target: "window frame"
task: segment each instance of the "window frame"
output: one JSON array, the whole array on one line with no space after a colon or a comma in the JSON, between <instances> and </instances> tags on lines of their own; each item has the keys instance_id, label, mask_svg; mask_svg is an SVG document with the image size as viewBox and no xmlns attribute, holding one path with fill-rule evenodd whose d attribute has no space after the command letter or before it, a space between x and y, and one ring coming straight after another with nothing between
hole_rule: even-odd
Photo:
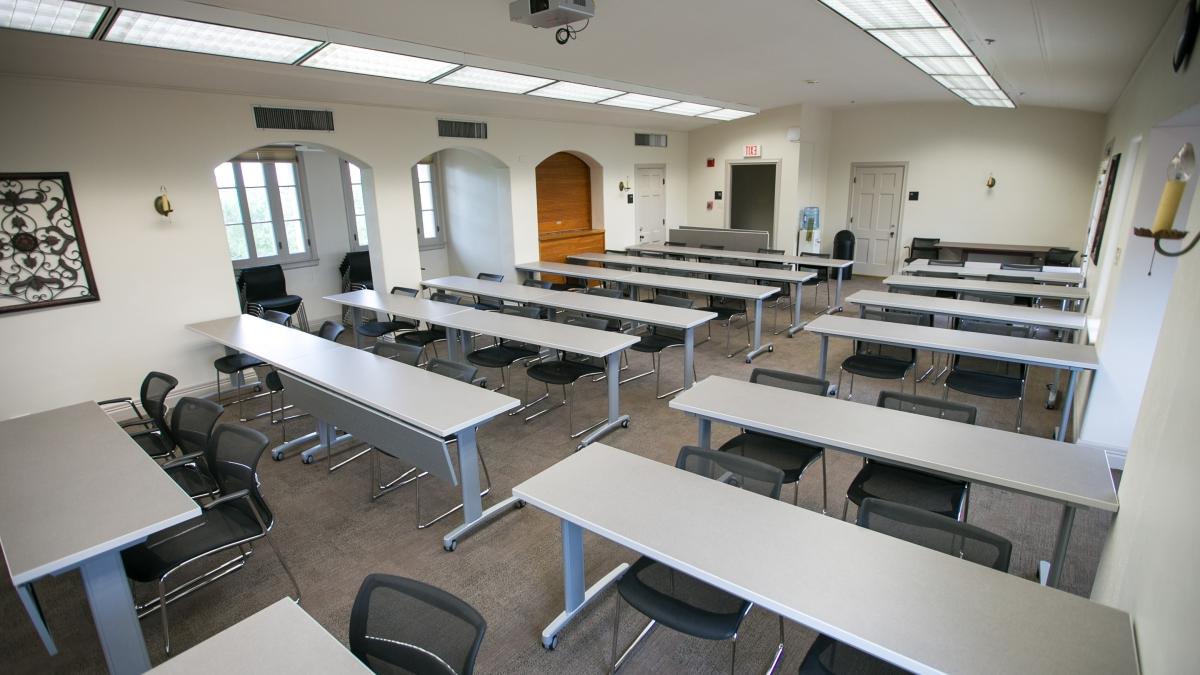
<instances>
[{"instance_id":1,"label":"window frame","mask_svg":"<svg viewBox=\"0 0 1200 675\"><path fill-rule=\"evenodd\" d=\"M440 164L435 157L428 161L422 160L413 165L411 172L414 204L415 227L420 250L440 249L446 246L446 229L443 217L445 210L441 187L443 180ZM428 164L430 168L430 179L431 193L434 204L433 209L422 209L420 186L424 181L419 181L418 168L421 164ZM427 210L433 212L436 233L434 237L424 237L423 232L423 213Z\"/></svg>"},{"instance_id":2,"label":"window frame","mask_svg":"<svg viewBox=\"0 0 1200 675\"><path fill-rule=\"evenodd\" d=\"M357 218L359 214L355 213L353 194L353 185L349 169L350 161L343 158L339 160L343 184L343 190L347 222L350 252L368 251L370 244L369 222L370 218L367 207L367 198L364 181L360 180L358 184L363 191L363 201L364 211L363 216L368 226L367 233L368 240L365 244L359 241L357 223ZM358 167L361 179L363 178L363 167Z\"/></svg>"},{"instance_id":3,"label":"window frame","mask_svg":"<svg viewBox=\"0 0 1200 675\"><path fill-rule=\"evenodd\" d=\"M242 260L234 260L230 252L230 262L235 270L278 264L285 268L303 267L319 264L312 228L312 220L306 185L306 175L302 158L299 154L294 162L286 160L245 160L236 158L226 161L233 167L234 184L232 188L218 186L218 200L221 189L235 189L242 218L241 226L246 240L249 257ZM253 223L250 216L247 193L240 167L244 163L259 163L264 165L264 183L271 212L271 224L277 246L276 254L269 256L259 256L253 235ZM287 227L283 212L280 185L273 165L278 163L292 163L295 171L295 186L297 190L297 206L301 229L305 244L305 251L300 253L280 253L287 245ZM225 224L222 215L222 228L235 224Z\"/></svg>"}]
</instances>

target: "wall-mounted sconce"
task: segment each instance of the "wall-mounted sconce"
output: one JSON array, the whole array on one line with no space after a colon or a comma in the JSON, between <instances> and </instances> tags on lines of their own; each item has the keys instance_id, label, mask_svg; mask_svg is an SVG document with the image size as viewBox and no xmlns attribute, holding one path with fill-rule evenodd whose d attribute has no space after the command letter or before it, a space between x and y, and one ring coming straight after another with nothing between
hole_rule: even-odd
<instances>
[{"instance_id":1,"label":"wall-mounted sconce","mask_svg":"<svg viewBox=\"0 0 1200 675\"><path fill-rule=\"evenodd\" d=\"M990 174L985 183L986 187L990 189L995 187L996 183L996 180L993 175Z\"/></svg>"},{"instance_id":2,"label":"wall-mounted sconce","mask_svg":"<svg viewBox=\"0 0 1200 675\"><path fill-rule=\"evenodd\" d=\"M622 192L626 191L628 188L628 184L624 181L620 181L618 187L619 191Z\"/></svg>"},{"instance_id":3,"label":"wall-mounted sconce","mask_svg":"<svg viewBox=\"0 0 1200 675\"><path fill-rule=\"evenodd\" d=\"M1192 241L1178 251L1173 252L1162 249L1161 240L1180 240L1186 237L1187 232L1175 230L1173 226L1185 189L1195 169L1195 159L1193 147L1190 143L1185 143L1174 156L1168 166L1168 175L1154 220L1150 228L1133 228L1136 236L1153 238L1155 251L1164 256L1175 257L1185 254L1194 248L1200 236L1193 237Z\"/></svg>"},{"instance_id":4,"label":"wall-mounted sconce","mask_svg":"<svg viewBox=\"0 0 1200 675\"><path fill-rule=\"evenodd\" d=\"M168 197L165 186L160 186L160 195L155 198L153 202L154 208L159 214L165 217L169 217L173 210L172 206Z\"/></svg>"}]
</instances>

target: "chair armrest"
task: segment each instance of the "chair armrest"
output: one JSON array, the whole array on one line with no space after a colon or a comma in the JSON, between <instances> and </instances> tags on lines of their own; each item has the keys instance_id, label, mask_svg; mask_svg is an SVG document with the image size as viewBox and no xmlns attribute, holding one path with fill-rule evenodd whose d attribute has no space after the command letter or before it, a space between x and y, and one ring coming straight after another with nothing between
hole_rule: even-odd
<instances>
[{"instance_id":1,"label":"chair armrest","mask_svg":"<svg viewBox=\"0 0 1200 675\"><path fill-rule=\"evenodd\" d=\"M107 405L116 403L127 402L132 404L132 397L119 397L117 398L108 399L100 401L96 401L98 405Z\"/></svg>"},{"instance_id":2,"label":"chair armrest","mask_svg":"<svg viewBox=\"0 0 1200 675\"><path fill-rule=\"evenodd\" d=\"M242 489L226 495L224 495L203 505L202 509L206 511L210 510L218 505L245 498L249 501L252 507L254 506L253 501L250 497L248 489ZM257 508L255 512L257 516Z\"/></svg>"},{"instance_id":3,"label":"chair armrest","mask_svg":"<svg viewBox=\"0 0 1200 675\"><path fill-rule=\"evenodd\" d=\"M159 434L159 430L155 429L146 429L138 431L130 432L130 436L133 438L155 434Z\"/></svg>"},{"instance_id":4,"label":"chair armrest","mask_svg":"<svg viewBox=\"0 0 1200 675\"><path fill-rule=\"evenodd\" d=\"M202 462L203 460L203 452L195 452L186 454L162 464L161 468L165 470L192 463L198 460Z\"/></svg>"},{"instance_id":5,"label":"chair armrest","mask_svg":"<svg viewBox=\"0 0 1200 675\"><path fill-rule=\"evenodd\" d=\"M137 406L136 401L130 397L119 397L96 402L101 406L119 403L125 403L129 405L138 421L134 422L127 420L121 423L122 427L129 423L135 424L148 419Z\"/></svg>"}]
</instances>

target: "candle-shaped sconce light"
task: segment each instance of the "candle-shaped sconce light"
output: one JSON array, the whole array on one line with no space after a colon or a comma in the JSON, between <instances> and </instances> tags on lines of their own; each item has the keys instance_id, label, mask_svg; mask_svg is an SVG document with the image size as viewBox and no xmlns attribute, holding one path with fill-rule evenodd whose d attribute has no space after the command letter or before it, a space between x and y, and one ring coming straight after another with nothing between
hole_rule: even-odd
<instances>
[{"instance_id":1,"label":"candle-shaped sconce light","mask_svg":"<svg viewBox=\"0 0 1200 675\"><path fill-rule=\"evenodd\" d=\"M1134 235L1155 238L1154 246L1157 253L1171 257L1179 256L1191 250L1200 236L1178 251L1172 252L1163 249L1160 241L1164 239L1183 239L1187 232L1174 229L1174 222L1187 186L1195 170L1195 157L1193 147L1190 143L1185 143L1173 157L1168 166L1168 174L1154 219L1150 228L1134 228Z\"/></svg>"}]
</instances>

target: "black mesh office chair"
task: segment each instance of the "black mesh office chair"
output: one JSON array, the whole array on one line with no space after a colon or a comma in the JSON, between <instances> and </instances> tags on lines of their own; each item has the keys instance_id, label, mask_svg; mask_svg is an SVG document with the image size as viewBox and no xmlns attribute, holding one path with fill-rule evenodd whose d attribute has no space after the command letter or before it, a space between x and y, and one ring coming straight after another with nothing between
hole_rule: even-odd
<instances>
[{"instance_id":1,"label":"black mesh office chair","mask_svg":"<svg viewBox=\"0 0 1200 675\"><path fill-rule=\"evenodd\" d=\"M345 254L339 266L339 273L341 277L343 293L352 290L373 289L373 283L369 251L352 251Z\"/></svg>"},{"instance_id":2,"label":"black mesh office chair","mask_svg":"<svg viewBox=\"0 0 1200 675\"><path fill-rule=\"evenodd\" d=\"M143 543L124 550L121 554L127 576L137 582L157 584L157 597L136 607L140 619L158 610L161 614L165 652L170 654L170 638L166 605L244 566L250 555L252 542L263 538L271 547L295 589L297 601L300 596L300 589L285 562L267 535L274 524L274 515L262 496L256 467L269 441L265 435L245 427L222 424L213 431L211 442L215 445L212 471L222 496L202 506L202 514L197 518L152 535ZM198 561L231 548L238 548L238 556L168 590L168 582L176 572L186 567L192 569Z\"/></svg>"},{"instance_id":3,"label":"black mesh office chair","mask_svg":"<svg viewBox=\"0 0 1200 675\"><path fill-rule=\"evenodd\" d=\"M643 257L662 258L676 260L685 260L687 256L682 254L653 252L649 251L644 251L640 253ZM681 242L676 242L666 241L663 245L670 247L679 248L688 247L688 244Z\"/></svg>"},{"instance_id":4,"label":"black mesh office chair","mask_svg":"<svg viewBox=\"0 0 1200 675\"><path fill-rule=\"evenodd\" d=\"M723 591L643 555L618 580L613 632L613 672L619 669L642 640L659 624L694 637L710 640L731 640L732 648L731 672L736 664L736 642L741 623L752 607L752 603ZM784 474L780 469L742 456L692 447L683 447L676 459L677 468L742 488L773 499L778 498ZM635 609L650 618L650 622L621 655L617 656L622 598Z\"/></svg>"},{"instance_id":5,"label":"black mesh office chair","mask_svg":"<svg viewBox=\"0 0 1200 675\"><path fill-rule=\"evenodd\" d=\"M909 249L909 255L904 262L910 263L918 259L937 260L940 254L940 250L937 246L940 242L940 238L929 238L913 237Z\"/></svg>"},{"instance_id":6,"label":"black mesh office chair","mask_svg":"<svg viewBox=\"0 0 1200 675\"><path fill-rule=\"evenodd\" d=\"M272 265L243 269L238 277L238 287L244 299L245 306L248 313L260 316L267 310L281 311L289 315L298 315L301 328L307 332L309 327L303 300L300 296L288 294L282 265Z\"/></svg>"},{"instance_id":7,"label":"black mesh office chair","mask_svg":"<svg viewBox=\"0 0 1200 675\"><path fill-rule=\"evenodd\" d=\"M1035 277L1029 276L1010 276L995 274L987 274L986 281L993 282L1016 283L1034 285L1040 285ZM1001 296L1012 300L1006 304L1014 304L1028 307L1032 307L1034 303L1034 298L1029 296Z\"/></svg>"},{"instance_id":8,"label":"black mesh office chair","mask_svg":"<svg viewBox=\"0 0 1200 675\"><path fill-rule=\"evenodd\" d=\"M380 342L374 351L375 355L404 363L411 366L417 366L420 362L420 358L423 352L423 347L416 345L408 344L400 342Z\"/></svg>"},{"instance_id":9,"label":"black mesh office chair","mask_svg":"<svg viewBox=\"0 0 1200 675\"><path fill-rule=\"evenodd\" d=\"M967 356L957 355L952 358L951 369L944 382L943 400L947 400L950 389L972 395L997 399L1014 399L1018 400L1016 430L1019 434L1022 424L1023 404L1028 368L1026 364ZM969 319L961 319L958 323L958 330L1024 338L1029 336L1029 327Z\"/></svg>"},{"instance_id":10,"label":"black mesh office chair","mask_svg":"<svg viewBox=\"0 0 1200 675\"><path fill-rule=\"evenodd\" d=\"M842 515L845 520L850 502L860 507L865 499L877 499L899 503L960 520L965 522L969 500L969 482L947 479L924 472L870 459L864 459L863 467L852 481L848 489ZM877 403L878 407L897 410L969 424L975 424L977 412L974 407L932 398L885 391L880 393Z\"/></svg>"},{"instance_id":11,"label":"black mesh office chair","mask_svg":"<svg viewBox=\"0 0 1200 675\"><path fill-rule=\"evenodd\" d=\"M501 384L494 391L505 389L508 384L508 373L515 363L532 359L538 356L540 350L538 346L505 339L496 339L493 345L469 352L466 356L467 361L476 367L498 369L501 375ZM542 318L542 308L527 306L505 306L501 313L535 319Z\"/></svg>"},{"instance_id":12,"label":"black mesh office chair","mask_svg":"<svg viewBox=\"0 0 1200 675\"><path fill-rule=\"evenodd\" d=\"M664 393L660 391L662 356L666 349L685 347L685 330L649 325L646 334L641 337L639 341L630 347L633 351L650 354L651 358L651 369L622 380L622 384L651 374L655 374L655 391L657 399L661 399L683 390L683 386ZM690 309L695 305L691 299L663 295L655 297L652 302L658 305ZM693 364L693 378L695 378L694 362Z\"/></svg>"},{"instance_id":13,"label":"black mesh office chair","mask_svg":"<svg viewBox=\"0 0 1200 675\"><path fill-rule=\"evenodd\" d=\"M725 250L725 245L700 244L698 248L719 251ZM698 262L704 262L709 263L714 261L719 256L709 256L697 255L696 258Z\"/></svg>"},{"instance_id":14,"label":"black mesh office chair","mask_svg":"<svg viewBox=\"0 0 1200 675\"><path fill-rule=\"evenodd\" d=\"M140 397L146 415L130 421L129 433L133 440L153 458L160 459L171 455L175 444L169 436L166 399L170 393L178 384L178 380L170 375L153 370L145 377L141 386ZM128 401L137 410L130 399L111 399L100 404ZM145 428L136 429L137 425Z\"/></svg>"},{"instance_id":15,"label":"black mesh office chair","mask_svg":"<svg viewBox=\"0 0 1200 675\"><path fill-rule=\"evenodd\" d=\"M349 637L350 651L374 673L410 673L426 675L471 675L479 649L486 631L486 621L473 607L450 593L419 581L391 575L371 574L365 578L355 599L350 618Z\"/></svg>"},{"instance_id":16,"label":"black mesh office chair","mask_svg":"<svg viewBox=\"0 0 1200 675\"><path fill-rule=\"evenodd\" d=\"M814 306L817 302L817 294L821 285L825 285L827 298L827 308L831 306L831 292L829 280L829 267L813 267L800 264L797 269L815 272L814 277L802 283L802 287L811 285L814 289ZM807 252L801 252L801 257L807 257L831 259L831 254ZM802 303L802 296L796 300Z\"/></svg>"},{"instance_id":17,"label":"black mesh office chair","mask_svg":"<svg viewBox=\"0 0 1200 675\"><path fill-rule=\"evenodd\" d=\"M965 260L948 260L932 259L928 261L929 266L942 267L956 267L961 268L965 267Z\"/></svg>"},{"instance_id":18,"label":"black mesh office chair","mask_svg":"<svg viewBox=\"0 0 1200 675\"><path fill-rule=\"evenodd\" d=\"M249 421L244 412L244 402L266 395L270 392L260 392L262 385L255 385L254 390L259 393L242 396L242 390L244 386L244 371L266 366L266 363L251 355L243 353L235 353L217 359L213 362L214 368L217 372L217 390L216 399L219 403L222 399L221 388L221 375L227 375L232 381L237 383L236 392L237 399L226 403L237 403L239 407L239 420L243 422ZM292 316L282 311L272 310L266 310L261 317L265 320L282 325L288 325Z\"/></svg>"},{"instance_id":19,"label":"black mesh office chair","mask_svg":"<svg viewBox=\"0 0 1200 675\"><path fill-rule=\"evenodd\" d=\"M1027 271L1042 272L1044 268L1041 264L1002 263L1000 263L1000 270Z\"/></svg>"},{"instance_id":20,"label":"black mesh office chair","mask_svg":"<svg viewBox=\"0 0 1200 675\"><path fill-rule=\"evenodd\" d=\"M842 372L849 372L851 376L847 399L852 399L855 376L889 380L901 380L901 390L910 370L914 368L916 361L916 349L871 342L863 340L855 340L854 354L846 358L840 365L837 391L841 393ZM890 309L864 308L861 316L865 319L918 326L931 326L931 315ZM914 377L914 394L916 385L916 378Z\"/></svg>"},{"instance_id":21,"label":"black mesh office chair","mask_svg":"<svg viewBox=\"0 0 1200 675\"><path fill-rule=\"evenodd\" d=\"M900 504L867 498L859 511L858 524L872 530L1003 572L1008 571L1011 554L1011 542L986 530L939 515ZM824 635L818 635L799 668L799 675L846 675L908 673L903 670Z\"/></svg>"},{"instance_id":22,"label":"black mesh office chair","mask_svg":"<svg viewBox=\"0 0 1200 675\"><path fill-rule=\"evenodd\" d=\"M1075 258L1078 252L1070 249L1055 247L1051 247L1044 256L1043 261L1045 266L1052 266L1071 267L1075 266Z\"/></svg>"},{"instance_id":23,"label":"black mesh office chair","mask_svg":"<svg viewBox=\"0 0 1200 675\"><path fill-rule=\"evenodd\" d=\"M286 422L292 420L307 416L308 412L289 416L286 412L293 407L286 403L283 383L275 369L271 368L264 379L268 395L268 411L254 415L258 418L269 415L271 424L280 424L282 440L286 442L287 438ZM344 325L336 322L326 320L318 332L320 338L336 342L345 329ZM279 407L276 407L274 397L277 393L280 397ZM278 412L279 418L274 417Z\"/></svg>"},{"instance_id":24,"label":"black mesh office chair","mask_svg":"<svg viewBox=\"0 0 1200 675\"><path fill-rule=\"evenodd\" d=\"M824 448L792 440L751 431L744 430L739 434L725 443L718 449L723 452L730 452L762 462L783 470L783 484L794 484L794 504L798 505L799 481L809 466L821 459L822 495L822 513L826 513L828 508L827 494L826 463ZM751 374L749 382L821 396L826 396L830 385L828 381L784 371L759 368L755 368Z\"/></svg>"},{"instance_id":25,"label":"black mesh office chair","mask_svg":"<svg viewBox=\"0 0 1200 675\"><path fill-rule=\"evenodd\" d=\"M603 359L565 352L560 350L557 358L550 360L544 360L527 368L526 392L522 399L528 401L528 383L532 380L543 382L546 388L546 393L538 398L523 405L522 410L527 409L550 397L550 385L561 386L563 391L563 401L543 409L525 418L525 424L559 407L567 406L570 438L575 438L607 421L607 417L596 422L578 431L574 430L574 384L580 379L605 373L605 364ZM592 319L584 317L571 320L570 323L595 330L604 330L607 322L602 319Z\"/></svg>"},{"instance_id":26,"label":"black mesh office chair","mask_svg":"<svg viewBox=\"0 0 1200 675\"><path fill-rule=\"evenodd\" d=\"M119 425L123 428L130 429L137 427L143 427L153 430L157 428L154 418L149 413L150 408L159 405L165 405L165 399L170 390L177 386L177 381L171 385L172 376L153 371L147 374L140 386L138 400L126 396L113 398L96 402L101 406L123 403L129 406L135 417L119 421ZM140 400L142 407L137 407ZM129 432L134 433L136 429Z\"/></svg>"},{"instance_id":27,"label":"black mesh office chair","mask_svg":"<svg viewBox=\"0 0 1200 675\"><path fill-rule=\"evenodd\" d=\"M212 452L215 446L211 442L213 430L224 409L218 404L201 398L185 397L179 401L172 413L171 435L182 455L163 464L163 469L192 498L215 495L218 487L211 469L215 462Z\"/></svg>"},{"instance_id":28,"label":"black mesh office chair","mask_svg":"<svg viewBox=\"0 0 1200 675\"><path fill-rule=\"evenodd\" d=\"M372 338L377 340L387 335L406 330L414 330L418 328L418 322L390 315L388 320L382 321L375 319L370 319L355 327L355 332L362 336ZM390 294L416 298L419 291L415 289L396 286L391 288Z\"/></svg>"},{"instance_id":29,"label":"black mesh office chair","mask_svg":"<svg viewBox=\"0 0 1200 675\"><path fill-rule=\"evenodd\" d=\"M702 311L716 313L717 317L712 320L723 322L726 330L726 340L725 349L727 357L731 357L739 351L732 350L731 341L732 323L739 318L744 319L747 337L747 347L751 344L752 340L747 300L738 298L727 298L715 296L707 296L706 305L697 308ZM711 321L706 324L708 332L705 342L711 339ZM656 297L669 294L656 292Z\"/></svg>"},{"instance_id":30,"label":"black mesh office chair","mask_svg":"<svg viewBox=\"0 0 1200 675\"><path fill-rule=\"evenodd\" d=\"M778 334L783 331L777 329L779 308L790 308L793 301L792 294L792 284L759 280L760 285L778 286L780 290L772 299L771 303L763 306L773 308L773 319L772 328L773 334ZM791 267L783 262L761 261L754 261L755 266L762 268L787 270ZM757 253L782 255L786 252L780 249L758 248Z\"/></svg>"},{"instance_id":31,"label":"black mesh office chair","mask_svg":"<svg viewBox=\"0 0 1200 675\"><path fill-rule=\"evenodd\" d=\"M445 328L431 324L425 329L415 330L398 334L396 340L402 343L415 345L425 348L429 348L433 353L435 359L437 355L436 342L447 340L447 333ZM430 300L459 305L467 304L466 299L440 291L436 291L430 296Z\"/></svg>"},{"instance_id":32,"label":"black mesh office chair","mask_svg":"<svg viewBox=\"0 0 1200 675\"><path fill-rule=\"evenodd\" d=\"M474 308L486 311L499 311L504 305L503 300L497 298L480 295L475 297ZM499 283L503 281L504 276L500 274L484 273L478 273L475 279Z\"/></svg>"}]
</instances>

